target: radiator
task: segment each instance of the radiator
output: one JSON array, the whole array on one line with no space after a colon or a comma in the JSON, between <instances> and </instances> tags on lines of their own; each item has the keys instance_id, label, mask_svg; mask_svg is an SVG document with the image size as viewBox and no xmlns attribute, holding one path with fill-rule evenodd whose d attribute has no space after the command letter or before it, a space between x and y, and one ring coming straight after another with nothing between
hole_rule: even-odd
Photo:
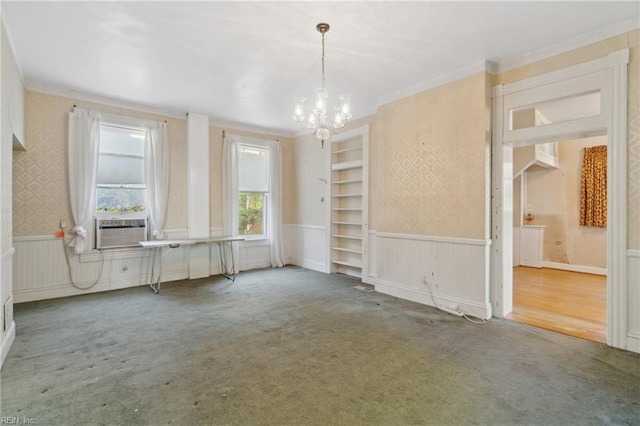
<instances>
[{"instance_id":1,"label":"radiator","mask_svg":"<svg viewBox=\"0 0 640 426\"><path fill-rule=\"evenodd\" d=\"M96 249L101 249L127 247L138 246L139 241L145 241L148 239L147 224L147 218L129 219L108 219L96 218L96 227L95 231L96 239Z\"/></svg>"}]
</instances>

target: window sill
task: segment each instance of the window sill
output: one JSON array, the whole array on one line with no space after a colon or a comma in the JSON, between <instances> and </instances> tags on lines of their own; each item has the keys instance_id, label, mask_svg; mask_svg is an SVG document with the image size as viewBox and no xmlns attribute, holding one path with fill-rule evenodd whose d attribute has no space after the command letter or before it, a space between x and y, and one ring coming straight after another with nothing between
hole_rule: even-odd
<instances>
[{"instance_id":1,"label":"window sill","mask_svg":"<svg viewBox=\"0 0 640 426\"><path fill-rule=\"evenodd\" d=\"M257 238L253 239L250 239L243 241L240 242L240 247L251 247L266 246L270 246L270 239L266 238Z\"/></svg>"}]
</instances>

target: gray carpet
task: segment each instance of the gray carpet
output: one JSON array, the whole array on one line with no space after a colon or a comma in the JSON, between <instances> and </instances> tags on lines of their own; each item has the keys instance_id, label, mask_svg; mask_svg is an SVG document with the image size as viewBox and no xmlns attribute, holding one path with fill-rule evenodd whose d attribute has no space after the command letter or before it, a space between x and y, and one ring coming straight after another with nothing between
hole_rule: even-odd
<instances>
[{"instance_id":1,"label":"gray carpet","mask_svg":"<svg viewBox=\"0 0 640 426\"><path fill-rule=\"evenodd\" d=\"M39 425L138 424L343 425L462 424L640 424L640 355L499 319L479 326L429 307L354 288L357 280L290 267L284 269L243 272L234 283L220 277L163 284L161 295L155 295L146 287L17 305L14 309L18 335L1 372L1 415L32 419Z\"/></svg>"}]
</instances>

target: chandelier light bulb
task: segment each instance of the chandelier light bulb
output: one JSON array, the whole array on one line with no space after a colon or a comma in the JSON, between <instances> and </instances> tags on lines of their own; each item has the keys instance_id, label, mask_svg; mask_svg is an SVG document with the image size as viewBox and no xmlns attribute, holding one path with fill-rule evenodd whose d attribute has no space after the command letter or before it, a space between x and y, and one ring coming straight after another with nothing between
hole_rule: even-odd
<instances>
[{"instance_id":1,"label":"chandelier light bulb","mask_svg":"<svg viewBox=\"0 0 640 426\"><path fill-rule=\"evenodd\" d=\"M314 129L316 137L321 141L323 146L325 140L329 139L333 130L334 133L343 128L348 120L352 118L349 94L343 94L338 97L340 103L339 106L334 106L332 118L327 116L328 93L325 87L325 48L324 37L325 33L329 31L330 26L326 23L319 23L316 27L317 31L321 33L322 37L322 86L315 90L315 102L305 119L304 97L296 97L293 118L302 127L306 125L307 128Z\"/></svg>"},{"instance_id":2,"label":"chandelier light bulb","mask_svg":"<svg viewBox=\"0 0 640 426\"><path fill-rule=\"evenodd\" d=\"M304 106L305 98L303 97L296 97L295 100L295 106L293 118L295 121L300 122L304 120L305 118L304 110Z\"/></svg>"}]
</instances>

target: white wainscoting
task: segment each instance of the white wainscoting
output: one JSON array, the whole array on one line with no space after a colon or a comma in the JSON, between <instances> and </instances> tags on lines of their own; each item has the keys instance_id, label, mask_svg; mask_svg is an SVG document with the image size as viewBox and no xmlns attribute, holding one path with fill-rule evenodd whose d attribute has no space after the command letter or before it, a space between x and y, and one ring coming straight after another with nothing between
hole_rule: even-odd
<instances>
[{"instance_id":1,"label":"white wainscoting","mask_svg":"<svg viewBox=\"0 0 640 426\"><path fill-rule=\"evenodd\" d=\"M628 285L627 292L627 350L640 353L640 250L627 250L627 281Z\"/></svg>"},{"instance_id":2,"label":"white wainscoting","mask_svg":"<svg viewBox=\"0 0 640 426\"><path fill-rule=\"evenodd\" d=\"M6 288L11 288L10 285L12 281L12 259L14 255L14 247L2 254L0 261L0 269L1 273L0 282L5 290L2 292L2 300L0 300L0 305L2 308L0 310L2 317L0 320L4 325L5 317L5 308L7 312L7 318L6 329L2 332L2 336L0 342L0 367L1 367L15 339L15 322L13 319L13 299L10 292Z\"/></svg>"},{"instance_id":3,"label":"white wainscoting","mask_svg":"<svg viewBox=\"0 0 640 426\"><path fill-rule=\"evenodd\" d=\"M89 289L77 289L71 283L63 249L63 240L50 236L14 237L15 254L13 258L13 291L15 303L78 295L138 286L147 285L151 279L153 251L140 248L116 249L100 252L94 251L77 256L70 253L69 259L74 280L79 287L87 287L93 283L100 274L100 267L102 263L102 275L97 284ZM162 282L176 281L188 278L189 256L190 247L179 247L165 250L163 257ZM240 271L270 266L270 255L268 241L260 243L241 243L237 261ZM218 247L214 244L210 248L210 270L212 276L221 273ZM187 238L187 229L165 230L166 239L178 239ZM222 236L222 228L212 228L210 232L211 236ZM158 261L156 261L155 276L158 272Z\"/></svg>"},{"instance_id":4,"label":"white wainscoting","mask_svg":"<svg viewBox=\"0 0 640 426\"><path fill-rule=\"evenodd\" d=\"M441 305L458 304L461 311L467 314L486 319L491 318L491 307L489 299L489 251L490 241L467 239L384 233L369 231L369 272L366 282L374 284L376 291L427 305L434 306L425 278L429 283L436 302Z\"/></svg>"},{"instance_id":5,"label":"white wainscoting","mask_svg":"<svg viewBox=\"0 0 640 426\"><path fill-rule=\"evenodd\" d=\"M286 263L322 272L329 273L329 267L326 257L326 231L326 227L322 226L291 224L287 224L283 226Z\"/></svg>"}]
</instances>

